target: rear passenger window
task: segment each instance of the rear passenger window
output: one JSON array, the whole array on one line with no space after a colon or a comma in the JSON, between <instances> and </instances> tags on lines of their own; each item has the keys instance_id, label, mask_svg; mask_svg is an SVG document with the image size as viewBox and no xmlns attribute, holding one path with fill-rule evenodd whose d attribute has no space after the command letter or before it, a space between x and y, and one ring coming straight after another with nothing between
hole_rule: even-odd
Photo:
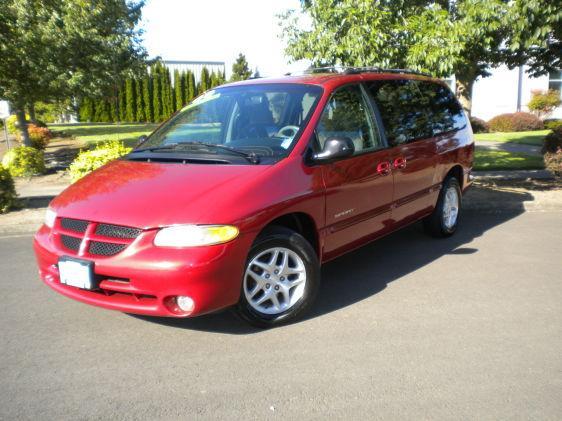
<instances>
[{"instance_id":1,"label":"rear passenger window","mask_svg":"<svg viewBox=\"0 0 562 421\"><path fill-rule=\"evenodd\" d=\"M416 84L409 80L389 80L387 81L377 81L369 85L369 92L373 97L379 109L384 126L388 142L394 145L401 144L416 139L429 137L433 134L428 125L428 116L425 110L427 106L426 102L422 97Z\"/></svg>"},{"instance_id":2,"label":"rear passenger window","mask_svg":"<svg viewBox=\"0 0 562 421\"><path fill-rule=\"evenodd\" d=\"M461 106L450 89L440 84L436 83L421 81L416 81L422 96L425 100L428 117L428 123L433 135L436 135L463 128L466 126L466 119Z\"/></svg>"},{"instance_id":3,"label":"rear passenger window","mask_svg":"<svg viewBox=\"0 0 562 421\"><path fill-rule=\"evenodd\" d=\"M316 130L317 137L319 144L321 150L327 139L335 137L348 137L353 141L356 154L369 150L380 149L382 145L379 134L375 127L368 104L359 86L355 85L341 88L334 92L326 105Z\"/></svg>"}]
</instances>

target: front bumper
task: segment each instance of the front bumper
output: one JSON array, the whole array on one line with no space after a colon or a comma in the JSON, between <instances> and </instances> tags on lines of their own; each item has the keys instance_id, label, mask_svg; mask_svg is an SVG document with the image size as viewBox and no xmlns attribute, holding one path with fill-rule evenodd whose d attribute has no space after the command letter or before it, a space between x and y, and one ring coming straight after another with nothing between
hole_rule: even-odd
<instances>
[{"instance_id":1,"label":"front bumper","mask_svg":"<svg viewBox=\"0 0 562 421\"><path fill-rule=\"evenodd\" d=\"M52 240L51 230L43 225L36 234L34 240L34 248L39 268L39 274L44 283L56 291L70 298L89 304L123 312L157 316L182 317L198 315L215 311L235 304L239 298L244 265L253 239L248 235L241 234L233 241L220 245L186 248L161 248L153 246L153 241L156 231L145 231L138 237L123 251L113 256L87 259L94 261L96 279L99 283L99 288L95 290L85 290L61 284L57 266L59 257L63 255L74 256L58 246ZM191 313L183 312L173 304L173 298L180 295L189 296L194 300L195 306Z\"/></svg>"}]
</instances>

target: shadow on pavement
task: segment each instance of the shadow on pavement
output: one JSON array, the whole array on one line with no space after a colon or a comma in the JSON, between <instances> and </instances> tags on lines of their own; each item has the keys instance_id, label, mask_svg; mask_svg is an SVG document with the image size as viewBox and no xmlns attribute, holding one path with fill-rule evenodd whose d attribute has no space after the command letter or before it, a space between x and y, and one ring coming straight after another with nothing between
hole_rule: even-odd
<instances>
[{"instance_id":1,"label":"shadow on pavement","mask_svg":"<svg viewBox=\"0 0 562 421\"><path fill-rule=\"evenodd\" d=\"M315 305L307 319L315 318L354 304L384 290L388 284L405 276L447 254L464 255L477 253L478 249L466 245L490 230L516 217L524 212L523 202L532 200L530 193L495 191L493 198L499 205L503 201L520 203L520 208L502 212L498 205L496 212L468 211L464 213L458 230L451 238L437 239L425 235L420 222L389 235L324 265L322 269L322 284ZM220 313L188 319L176 319L133 316L140 319L173 327L219 333L242 334L256 333L262 330L249 327L228 311Z\"/></svg>"}]
</instances>

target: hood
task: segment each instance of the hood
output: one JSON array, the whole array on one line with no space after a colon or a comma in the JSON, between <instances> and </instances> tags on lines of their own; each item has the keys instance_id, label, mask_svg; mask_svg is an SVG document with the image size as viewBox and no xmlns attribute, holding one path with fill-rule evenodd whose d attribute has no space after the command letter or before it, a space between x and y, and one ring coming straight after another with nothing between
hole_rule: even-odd
<instances>
[{"instance_id":1,"label":"hood","mask_svg":"<svg viewBox=\"0 0 562 421\"><path fill-rule=\"evenodd\" d=\"M233 165L153 163L116 160L93 172L70 186L54 199L50 206L57 212L58 216L144 228L152 228L174 224L191 223L208 224L233 223L229 219L227 210L236 202L237 191L256 181L260 176L272 167L267 165Z\"/></svg>"}]
</instances>

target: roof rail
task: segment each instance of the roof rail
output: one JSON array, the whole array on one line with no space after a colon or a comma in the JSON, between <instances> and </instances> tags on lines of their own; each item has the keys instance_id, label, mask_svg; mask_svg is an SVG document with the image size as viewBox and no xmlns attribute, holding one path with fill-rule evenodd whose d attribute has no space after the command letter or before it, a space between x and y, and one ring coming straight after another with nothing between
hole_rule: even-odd
<instances>
[{"instance_id":1,"label":"roof rail","mask_svg":"<svg viewBox=\"0 0 562 421\"><path fill-rule=\"evenodd\" d=\"M375 73L387 73L408 74L412 74L430 77L433 75L415 70L405 69L387 69L373 66L359 67L327 66L329 67L309 68L303 72L307 74L318 73L334 73L355 74L372 72Z\"/></svg>"}]
</instances>

